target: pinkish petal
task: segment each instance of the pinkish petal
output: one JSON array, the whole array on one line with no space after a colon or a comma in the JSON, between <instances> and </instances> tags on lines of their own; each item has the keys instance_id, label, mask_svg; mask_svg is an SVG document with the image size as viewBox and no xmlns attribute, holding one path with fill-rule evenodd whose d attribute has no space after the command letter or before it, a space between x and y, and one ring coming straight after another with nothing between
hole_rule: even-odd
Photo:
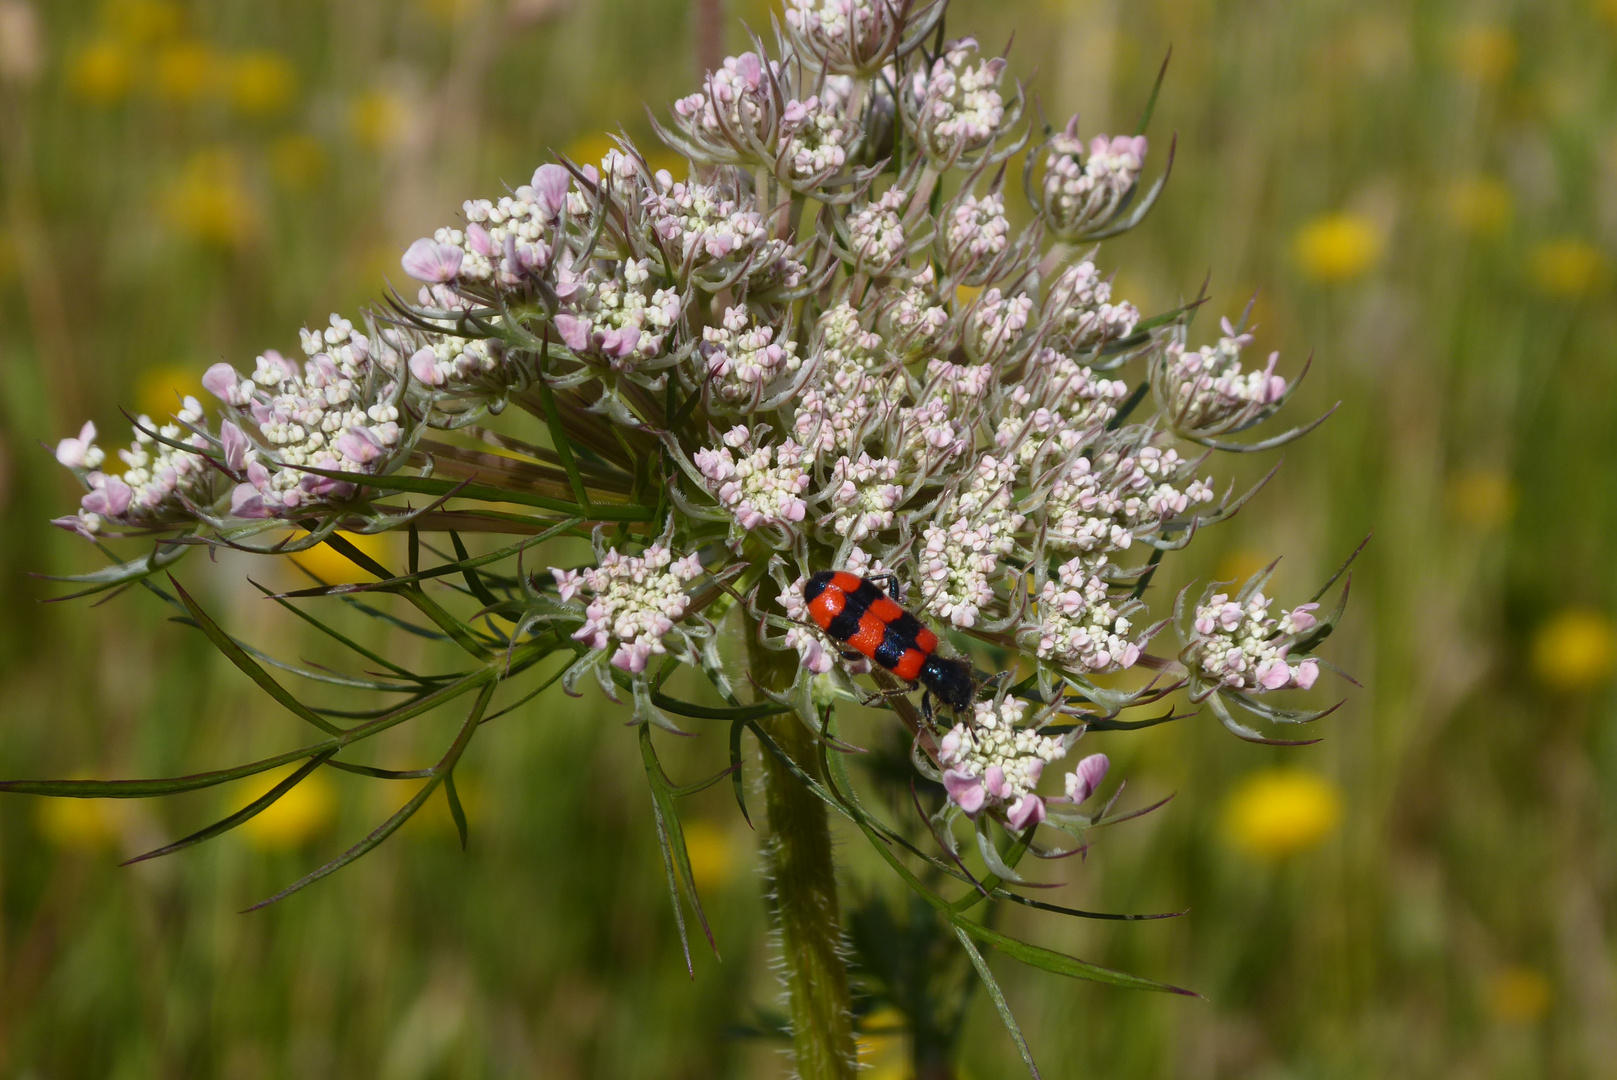
<instances>
[{"instance_id":1,"label":"pinkish petal","mask_svg":"<svg viewBox=\"0 0 1617 1080\"><path fill-rule=\"evenodd\" d=\"M202 377L202 385L209 392L221 400L229 402L232 394L241 382L241 378L231 365L221 362L210 366Z\"/></svg>"},{"instance_id":2,"label":"pinkish petal","mask_svg":"<svg viewBox=\"0 0 1617 1080\"><path fill-rule=\"evenodd\" d=\"M420 238L413 243L401 259L401 264L406 273L418 280L430 283L441 283L451 281L459 274L463 253L459 247L438 242L430 238Z\"/></svg>"},{"instance_id":3,"label":"pinkish petal","mask_svg":"<svg viewBox=\"0 0 1617 1080\"><path fill-rule=\"evenodd\" d=\"M1318 661L1311 659L1305 659L1298 664L1294 674L1295 687L1306 690L1310 689L1316 681L1320 670Z\"/></svg>"},{"instance_id":4,"label":"pinkish petal","mask_svg":"<svg viewBox=\"0 0 1617 1080\"><path fill-rule=\"evenodd\" d=\"M1021 797L1011 804L1007 813L1008 825L1017 830L1025 829L1030 823L1041 823L1046 820L1046 809L1042 798L1032 793Z\"/></svg>"},{"instance_id":5,"label":"pinkish petal","mask_svg":"<svg viewBox=\"0 0 1617 1080\"><path fill-rule=\"evenodd\" d=\"M589 321L566 313L558 313L554 318L553 322L564 343L575 352L585 350L589 344L591 325Z\"/></svg>"},{"instance_id":6,"label":"pinkish petal","mask_svg":"<svg viewBox=\"0 0 1617 1080\"><path fill-rule=\"evenodd\" d=\"M437 357L430 347L423 347L412 354L408 361L408 366L411 373L418 381L429 386L437 386L445 383L445 376L437 369Z\"/></svg>"},{"instance_id":7,"label":"pinkish petal","mask_svg":"<svg viewBox=\"0 0 1617 1080\"><path fill-rule=\"evenodd\" d=\"M942 780L950 799L956 803L966 814L975 814L982 808L986 795L981 779L953 769L948 769L943 773Z\"/></svg>"}]
</instances>

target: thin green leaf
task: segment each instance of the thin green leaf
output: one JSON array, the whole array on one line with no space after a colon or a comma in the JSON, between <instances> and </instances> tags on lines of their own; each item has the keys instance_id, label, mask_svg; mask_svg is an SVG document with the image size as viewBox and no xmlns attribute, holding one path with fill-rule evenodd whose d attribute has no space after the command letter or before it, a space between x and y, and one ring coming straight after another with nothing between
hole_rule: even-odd
<instances>
[{"instance_id":1,"label":"thin green leaf","mask_svg":"<svg viewBox=\"0 0 1617 1080\"><path fill-rule=\"evenodd\" d=\"M433 775L407 803L363 839L334 859L268 898L249 907L244 911L254 911L275 903L338 870L368 853L399 828L422 806L456 763L470 741L497 686L497 680L485 683L455 740L433 771Z\"/></svg>"},{"instance_id":2,"label":"thin green leaf","mask_svg":"<svg viewBox=\"0 0 1617 1080\"><path fill-rule=\"evenodd\" d=\"M298 749L235 767L170 778L130 780L20 780L0 781L0 792L70 798L145 798L201 789L258 774L321 753L332 746L333 741Z\"/></svg>"},{"instance_id":3,"label":"thin green leaf","mask_svg":"<svg viewBox=\"0 0 1617 1080\"><path fill-rule=\"evenodd\" d=\"M462 577L471 593L485 606L485 610L499 606L500 602L471 568L464 568L462 572ZM459 561L464 563L470 560L470 556L457 532L450 530L449 535Z\"/></svg>"},{"instance_id":4,"label":"thin green leaf","mask_svg":"<svg viewBox=\"0 0 1617 1080\"><path fill-rule=\"evenodd\" d=\"M440 496L447 495L476 501L499 502L531 506L582 518L588 521L618 521L643 522L652 520L652 510L648 507L592 503L586 513L584 507L562 500L466 481L453 481L391 474L383 476L318 469L311 466L299 466L300 470L382 491L398 491Z\"/></svg>"},{"instance_id":5,"label":"thin green leaf","mask_svg":"<svg viewBox=\"0 0 1617 1080\"><path fill-rule=\"evenodd\" d=\"M342 731L301 703L262 668L227 634L209 617L171 573L169 579L187 610L210 641L236 666L245 673L274 699L296 715L328 734L341 735Z\"/></svg>"},{"instance_id":6,"label":"thin green leaf","mask_svg":"<svg viewBox=\"0 0 1617 1080\"><path fill-rule=\"evenodd\" d=\"M981 953L964 930L956 926L953 931L964 948L991 998L1000 1017L1034 1080L1042 1079L1027 1043L1001 989Z\"/></svg>"},{"instance_id":7,"label":"thin green leaf","mask_svg":"<svg viewBox=\"0 0 1617 1080\"><path fill-rule=\"evenodd\" d=\"M424 677L416 675L347 637L249 577L250 583L262 593L290 612L364 658L383 667L401 677L420 683L428 683L458 677L459 673L453 675Z\"/></svg>"},{"instance_id":8,"label":"thin green leaf","mask_svg":"<svg viewBox=\"0 0 1617 1080\"><path fill-rule=\"evenodd\" d=\"M1140 135L1146 132L1155 109L1158 99L1172 55L1172 50L1170 46L1161 65L1152 90L1137 126L1135 134Z\"/></svg>"},{"instance_id":9,"label":"thin green leaf","mask_svg":"<svg viewBox=\"0 0 1617 1080\"><path fill-rule=\"evenodd\" d=\"M1192 991L1157 981L1101 967L1052 950L1021 941L972 921L957 917L953 921L957 928L1022 962L1056 974L1128 988L1196 997L1202 996Z\"/></svg>"},{"instance_id":10,"label":"thin green leaf","mask_svg":"<svg viewBox=\"0 0 1617 1080\"><path fill-rule=\"evenodd\" d=\"M694 972L680 908L680 894L675 885L675 873L683 886L692 908L716 957L718 953L715 939L700 902L682 829L674 802L674 793L658 761L649 725L641 724L640 729L640 743L642 756L652 793L659 842L662 847L680 934L689 973L694 977Z\"/></svg>"},{"instance_id":11,"label":"thin green leaf","mask_svg":"<svg viewBox=\"0 0 1617 1080\"><path fill-rule=\"evenodd\" d=\"M219 821L182 839L127 860L119 865L126 866L179 851L225 833L255 816L272 805L335 754L337 750L331 749L316 755L247 806Z\"/></svg>"},{"instance_id":12,"label":"thin green leaf","mask_svg":"<svg viewBox=\"0 0 1617 1080\"><path fill-rule=\"evenodd\" d=\"M746 722L738 719L732 721L729 738L729 749L733 790L737 804L749 828L755 828L751 821L745 799L741 737Z\"/></svg>"},{"instance_id":13,"label":"thin green leaf","mask_svg":"<svg viewBox=\"0 0 1617 1080\"><path fill-rule=\"evenodd\" d=\"M444 775L444 788L451 815L455 824L462 851L466 850L468 839L468 823L453 777L453 770Z\"/></svg>"}]
</instances>

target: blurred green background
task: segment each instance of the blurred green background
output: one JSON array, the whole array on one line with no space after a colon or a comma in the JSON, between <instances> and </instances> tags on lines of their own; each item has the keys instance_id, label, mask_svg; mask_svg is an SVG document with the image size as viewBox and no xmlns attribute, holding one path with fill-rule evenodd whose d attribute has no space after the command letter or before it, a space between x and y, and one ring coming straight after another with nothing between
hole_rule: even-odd
<instances>
[{"instance_id":1,"label":"blurred green background","mask_svg":"<svg viewBox=\"0 0 1617 1080\"><path fill-rule=\"evenodd\" d=\"M996 964L1048 1077L1617 1077L1617 701L1613 689L1617 490L1617 2L956 0L948 27L996 47L1016 33L1011 58L1054 121L1081 111L1084 133L1131 128L1164 51L1175 52L1152 132L1154 163L1177 131L1176 175L1148 224L1102 251L1122 293L1150 311L1177 303L1211 274L1214 313L1236 312L1255 289L1260 349L1281 349L1285 371L1316 357L1293 418L1345 403L1247 510L1169 563L1164 588L1285 556L1273 592L1296 603L1373 527L1331 655L1361 681L1308 749L1241 744L1208 719L1095 738L1138 804L1177 791L1168 808L1104 837L1084 864L1055 863L1059 902L1105 910L1191 910L1185 919L1133 925L1010 919L1010 930L1096 961L1198 988L1207 1002L1132 994ZM147 595L42 606L60 588L27 575L89 568L89 547L45 524L76 496L44 448L91 416L121 446L120 404L164 413L209 363L295 345L295 329L374 298L407 242L456 214L461 200L523 180L551 147L591 160L619 126L651 145L642 101L660 109L694 82L699 60L744 48L740 19L767 27L764 0L692 8L666 0L0 0L0 776L170 776L296 745L296 725ZM693 983L677 950L634 740L593 692L579 703L559 696L499 721L462 764L473 842L462 855L442 800L366 860L269 911L235 914L353 841L408 797L403 788L349 776L310 784L247 829L157 864L114 865L256 795L247 785L156 805L0 798L0 1077L778 1077L781 1045L733 1037L731 1023L774 1001L752 835L719 788L691 805L691 848L724 959L699 954ZM293 658L317 646L247 589L244 572L290 583L286 569L192 558L181 569L232 629ZM1016 1053L981 997L967 1019L965 1077L1017 1076ZM442 734L430 728L387 744L388 762L418 765ZM905 1075L891 1037L867 1045L879 1080ZM683 753L692 773L724 755L712 733ZM867 877L853 840L844 842L851 880Z\"/></svg>"}]
</instances>

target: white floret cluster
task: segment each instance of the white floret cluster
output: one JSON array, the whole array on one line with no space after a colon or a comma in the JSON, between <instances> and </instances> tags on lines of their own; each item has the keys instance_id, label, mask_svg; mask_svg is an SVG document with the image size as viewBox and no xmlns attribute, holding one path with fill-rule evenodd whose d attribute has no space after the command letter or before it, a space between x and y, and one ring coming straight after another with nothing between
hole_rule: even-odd
<instances>
[{"instance_id":1,"label":"white floret cluster","mask_svg":"<svg viewBox=\"0 0 1617 1080\"><path fill-rule=\"evenodd\" d=\"M904 254L907 244L907 235L900 217L905 201L905 193L901 188L893 187L876 199L855 212L848 223L849 248L857 267L868 273L881 274L894 267Z\"/></svg>"},{"instance_id":2,"label":"white floret cluster","mask_svg":"<svg viewBox=\"0 0 1617 1080\"><path fill-rule=\"evenodd\" d=\"M195 430L205 416L195 396L184 397L174 422L158 425L148 415L140 415L133 430L134 442L116 453L126 468L121 474L102 471L106 453L96 444L96 425L86 422L77 437L60 440L55 455L59 463L80 473L89 489L82 498L78 514L57 519L56 524L92 538L110 521L129 527L160 527L189 516L188 504L207 505L216 474L203 457L160 441L150 433L205 451L211 443Z\"/></svg>"},{"instance_id":3,"label":"white floret cluster","mask_svg":"<svg viewBox=\"0 0 1617 1080\"><path fill-rule=\"evenodd\" d=\"M979 199L970 195L959 202L951 215L946 234L948 256L951 262L964 267L974 266L980 261L1002 254L1007 248L1009 236L1009 223L1005 216L1004 200L1000 194L994 193Z\"/></svg>"},{"instance_id":4,"label":"white floret cluster","mask_svg":"<svg viewBox=\"0 0 1617 1080\"><path fill-rule=\"evenodd\" d=\"M1186 434L1215 433L1241 428L1260 417L1285 396L1288 382L1275 372L1279 353L1272 353L1264 370L1243 370L1240 352L1254 340L1250 333L1238 332L1226 317L1221 324L1223 333L1215 345L1188 350L1181 335L1170 341L1152 359L1152 380L1162 405L1163 415L1175 431Z\"/></svg>"},{"instance_id":5,"label":"white floret cluster","mask_svg":"<svg viewBox=\"0 0 1617 1080\"><path fill-rule=\"evenodd\" d=\"M912 77L909 96L919 139L926 152L943 162L950 162L988 146L1000 132L1006 118L1005 102L997 88L1006 64L1002 57L971 64L977 54L977 42L970 37L950 42L929 70L918 72Z\"/></svg>"},{"instance_id":6,"label":"white floret cluster","mask_svg":"<svg viewBox=\"0 0 1617 1080\"><path fill-rule=\"evenodd\" d=\"M804 101L790 101L783 112L781 126L783 138L781 157L787 164L790 177L796 181L825 176L843 168L847 160L847 148L853 134L851 125L838 109L822 103L820 95L812 95Z\"/></svg>"},{"instance_id":7,"label":"white floret cluster","mask_svg":"<svg viewBox=\"0 0 1617 1080\"><path fill-rule=\"evenodd\" d=\"M812 477L804 468L802 449L789 440L776 445L754 445L751 433L744 425L724 433L722 447L699 449L694 462L707 482L711 493L733 516L741 529L750 530L766 525L787 525L803 521L808 508L801 494L811 485Z\"/></svg>"},{"instance_id":8,"label":"white floret cluster","mask_svg":"<svg viewBox=\"0 0 1617 1080\"><path fill-rule=\"evenodd\" d=\"M985 454L946 511L938 516L949 524L926 526L917 570L924 589L923 605L926 611L959 627L974 627L982 608L994 599L994 584L1000 559L1016 548L1016 535L1027 519L1014 508L1012 482L1017 474L1013 464Z\"/></svg>"},{"instance_id":9,"label":"white floret cluster","mask_svg":"<svg viewBox=\"0 0 1617 1080\"><path fill-rule=\"evenodd\" d=\"M602 556L598 566L581 571L550 568L563 602L571 600L581 589L587 589L591 597L585 607L585 624L572 636L596 650L605 650L613 642L619 643L610 663L633 674L644 671L651 656L667 653L663 640L685 613L690 601L684 588L704 573L696 554L675 560L669 548L658 543L648 546L640 556L626 556L612 548Z\"/></svg>"},{"instance_id":10,"label":"white floret cluster","mask_svg":"<svg viewBox=\"0 0 1617 1080\"><path fill-rule=\"evenodd\" d=\"M728 403L751 403L755 408L779 377L797 371L801 364L795 340L776 341L776 328L757 324L743 305L727 308L721 325L704 327L702 351L710 386L718 396Z\"/></svg>"},{"instance_id":11,"label":"white floret cluster","mask_svg":"<svg viewBox=\"0 0 1617 1080\"><path fill-rule=\"evenodd\" d=\"M1256 591L1242 603L1224 594L1215 594L1195 609L1192 638L1183 656L1196 674L1214 684L1250 692L1290 688L1309 689L1319 675L1319 662L1308 657L1294 664L1289 661L1289 651L1296 638L1317 626L1316 604L1305 604L1272 618L1267 614L1273 601Z\"/></svg>"},{"instance_id":12,"label":"white floret cluster","mask_svg":"<svg viewBox=\"0 0 1617 1080\"><path fill-rule=\"evenodd\" d=\"M241 517L275 516L354 491L353 484L306 471L306 466L330 472L379 473L386 470L405 442L399 421L403 374L396 336L372 338L335 313L326 328L301 331L301 344L307 360L300 366L273 349L258 356L252 376L246 378L225 363L213 365L204 375L203 385L225 403L241 428L256 433L256 451L245 460L245 480L232 492L231 513Z\"/></svg>"},{"instance_id":13,"label":"white floret cluster","mask_svg":"<svg viewBox=\"0 0 1617 1080\"><path fill-rule=\"evenodd\" d=\"M717 186L693 182L676 182L667 171L656 173L656 188L645 196L644 203L657 236L672 248L677 258L691 267L749 252L766 242L767 235L762 218L756 211L740 207L735 199Z\"/></svg>"},{"instance_id":14,"label":"white floret cluster","mask_svg":"<svg viewBox=\"0 0 1617 1080\"><path fill-rule=\"evenodd\" d=\"M1046 211L1058 235L1074 235L1108 222L1138 182L1148 147L1146 136L1096 136L1090 141L1086 157L1083 142L1077 135L1075 122L1064 132L1051 140L1047 157L1043 192Z\"/></svg>"},{"instance_id":15,"label":"white floret cluster","mask_svg":"<svg viewBox=\"0 0 1617 1080\"><path fill-rule=\"evenodd\" d=\"M902 502L904 486L893 482L899 474L901 463L893 458L873 458L862 450L856 459L840 457L833 468L827 495L834 509L833 524L836 531L857 543L892 526L896 507Z\"/></svg>"},{"instance_id":16,"label":"white floret cluster","mask_svg":"<svg viewBox=\"0 0 1617 1080\"><path fill-rule=\"evenodd\" d=\"M1010 697L976 703L971 720L957 724L940 740L938 762L944 768L943 782L950 799L966 813L974 815L987 808L1005 807L1010 824L1019 829L1045 818L1044 801L1034 793L1046 765L1065 757L1069 745L1060 737L1043 735L1035 728L1024 726L1027 702Z\"/></svg>"},{"instance_id":17,"label":"white floret cluster","mask_svg":"<svg viewBox=\"0 0 1617 1080\"><path fill-rule=\"evenodd\" d=\"M1141 644L1129 637L1133 625L1121 606L1113 602L1108 584L1101 575L1105 564L1076 557L1060 566L1055 580L1047 580L1036 598L1037 623L1022 635L1041 659L1054 661L1067 670L1090 673L1129 669L1141 656Z\"/></svg>"}]
</instances>

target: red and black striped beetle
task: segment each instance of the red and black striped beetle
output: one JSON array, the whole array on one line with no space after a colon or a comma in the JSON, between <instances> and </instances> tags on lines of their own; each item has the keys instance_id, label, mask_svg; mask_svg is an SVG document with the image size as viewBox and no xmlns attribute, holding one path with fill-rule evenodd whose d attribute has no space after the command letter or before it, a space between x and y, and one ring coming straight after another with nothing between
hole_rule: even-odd
<instances>
[{"instance_id":1,"label":"red and black striped beetle","mask_svg":"<svg viewBox=\"0 0 1617 1080\"><path fill-rule=\"evenodd\" d=\"M969 663L937 655L938 637L872 579L844 571L823 571L813 574L805 583L803 593L812 619L827 634L913 685L918 682L930 695L954 709L968 708L976 698L976 683ZM925 694L922 708L931 714ZM892 583L892 575L879 575Z\"/></svg>"}]
</instances>

